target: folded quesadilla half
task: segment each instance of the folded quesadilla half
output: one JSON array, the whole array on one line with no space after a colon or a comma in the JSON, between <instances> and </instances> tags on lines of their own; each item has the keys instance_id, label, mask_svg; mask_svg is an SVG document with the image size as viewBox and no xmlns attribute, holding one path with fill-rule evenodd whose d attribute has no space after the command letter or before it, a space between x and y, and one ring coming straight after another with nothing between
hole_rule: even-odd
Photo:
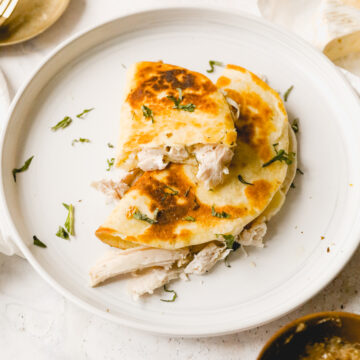
<instances>
[{"instance_id":1,"label":"folded quesadilla half","mask_svg":"<svg viewBox=\"0 0 360 360\"><path fill-rule=\"evenodd\" d=\"M280 188L286 176L288 164L292 162L292 156L289 152L288 121L286 111L278 94L254 75L244 69L229 65L218 83L229 79L224 90L229 97L240 105L240 114L237 120L238 138L229 172L224 182L211 191L197 179L197 166L185 164L172 164L163 170L150 171L143 174L127 192L102 226L96 232L96 236L115 247L126 248L135 244L168 249L175 249L209 242L218 238L220 234L238 236L243 228L263 212Z\"/></svg>"},{"instance_id":2,"label":"folded quesadilla half","mask_svg":"<svg viewBox=\"0 0 360 360\"><path fill-rule=\"evenodd\" d=\"M174 163L161 170L149 171L140 175L124 195L106 221L96 231L97 237L109 245L119 248L103 257L90 271L91 284L94 286L111 277L124 273L137 274L128 282L128 290L135 297L150 293L172 280L192 274L202 274L210 270L219 260L223 259L233 250L240 246L263 246L263 239L267 229L266 222L278 212L284 203L286 194L296 173L296 138L289 124L283 102L278 93L248 70L234 65L228 65L217 82L218 90L223 93L231 109L238 134L233 158L229 166L229 173L221 184L210 190L204 182L197 180L198 167L189 163Z\"/></svg>"},{"instance_id":3,"label":"folded quesadilla half","mask_svg":"<svg viewBox=\"0 0 360 360\"><path fill-rule=\"evenodd\" d=\"M236 132L232 115L228 104L223 95L211 81L204 75L181 67L160 62L137 62L127 71L127 79L120 119L120 133L117 149L116 165L127 170L138 168L144 171L162 170L170 163L181 163L198 164L197 178L209 187L214 187L221 183L228 171L227 166L231 161L236 143Z\"/></svg>"}]
</instances>

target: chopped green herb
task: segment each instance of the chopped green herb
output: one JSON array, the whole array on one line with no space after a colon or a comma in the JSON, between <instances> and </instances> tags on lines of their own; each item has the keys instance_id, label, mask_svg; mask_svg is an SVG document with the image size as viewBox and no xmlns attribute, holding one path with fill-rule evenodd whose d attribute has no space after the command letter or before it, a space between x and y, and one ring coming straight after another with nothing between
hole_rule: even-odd
<instances>
[{"instance_id":1,"label":"chopped green herb","mask_svg":"<svg viewBox=\"0 0 360 360\"><path fill-rule=\"evenodd\" d=\"M164 291L169 293L173 293L173 295L172 299L168 300L164 299L160 299L161 301L166 302L174 302L177 297L177 293L173 290L168 290L165 284L164 286Z\"/></svg>"},{"instance_id":2,"label":"chopped green herb","mask_svg":"<svg viewBox=\"0 0 360 360\"><path fill-rule=\"evenodd\" d=\"M292 128L295 133L298 133L299 129L299 119L297 118L295 119L294 119L291 126Z\"/></svg>"},{"instance_id":3,"label":"chopped green herb","mask_svg":"<svg viewBox=\"0 0 360 360\"><path fill-rule=\"evenodd\" d=\"M216 234L217 238L218 236L222 236L226 245L227 249L230 249L234 251L238 249L240 246L240 244L239 243L235 241L235 237L233 235L229 234Z\"/></svg>"},{"instance_id":4,"label":"chopped green herb","mask_svg":"<svg viewBox=\"0 0 360 360\"><path fill-rule=\"evenodd\" d=\"M178 191L173 189L170 187L166 185L165 184L165 188L169 190L171 192L167 192L163 191L166 193L172 195L178 195Z\"/></svg>"},{"instance_id":5,"label":"chopped green herb","mask_svg":"<svg viewBox=\"0 0 360 360\"><path fill-rule=\"evenodd\" d=\"M47 248L46 244L45 244L37 238L38 237L34 235L33 238L33 244L39 247L46 248Z\"/></svg>"},{"instance_id":6,"label":"chopped green herb","mask_svg":"<svg viewBox=\"0 0 360 360\"><path fill-rule=\"evenodd\" d=\"M291 183L290 187L292 188L296 188L295 184L293 183Z\"/></svg>"},{"instance_id":7,"label":"chopped green herb","mask_svg":"<svg viewBox=\"0 0 360 360\"><path fill-rule=\"evenodd\" d=\"M292 164L296 154L294 152L286 153L285 150L282 149L278 151L276 147L279 144L277 143L275 144L273 144L274 149L276 153L276 156L275 156L270 160L261 166L264 167L268 166L271 164L276 161L284 162L288 165Z\"/></svg>"},{"instance_id":8,"label":"chopped green herb","mask_svg":"<svg viewBox=\"0 0 360 360\"><path fill-rule=\"evenodd\" d=\"M238 175L238 180L242 183L246 185L255 185L252 183L248 183L250 182L245 181L241 175Z\"/></svg>"},{"instance_id":9,"label":"chopped green herb","mask_svg":"<svg viewBox=\"0 0 360 360\"><path fill-rule=\"evenodd\" d=\"M289 87L284 94L284 101L287 102L288 98L294 87L293 85Z\"/></svg>"},{"instance_id":10,"label":"chopped green herb","mask_svg":"<svg viewBox=\"0 0 360 360\"><path fill-rule=\"evenodd\" d=\"M67 116L62 120L52 127L51 126L51 130L56 131L59 129L64 129L70 125L72 121L72 118L68 116Z\"/></svg>"},{"instance_id":11,"label":"chopped green herb","mask_svg":"<svg viewBox=\"0 0 360 360\"><path fill-rule=\"evenodd\" d=\"M78 118L83 118L85 115L95 109L93 108L89 108L91 109L85 109L79 114L75 116Z\"/></svg>"},{"instance_id":12,"label":"chopped green herb","mask_svg":"<svg viewBox=\"0 0 360 360\"><path fill-rule=\"evenodd\" d=\"M197 220L193 217L191 216L187 216L183 218L183 220L191 222L195 222Z\"/></svg>"},{"instance_id":13,"label":"chopped green herb","mask_svg":"<svg viewBox=\"0 0 360 360\"><path fill-rule=\"evenodd\" d=\"M167 96L167 98L168 98L174 102L174 104L173 108L175 109L182 110L190 112L192 112L195 110L196 106L193 104L192 103L184 105L180 104L181 103L183 99L182 92L181 88L177 88L178 93L179 91L179 96L180 97L176 98L173 96Z\"/></svg>"},{"instance_id":14,"label":"chopped green herb","mask_svg":"<svg viewBox=\"0 0 360 360\"><path fill-rule=\"evenodd\" d=\"M152 110L148 107L144 105L142 105L142 109L141 107L144 116L146 119L150 118L153 124L154 122L154 115Z\"/></svg>"},{"instance_id":15,"label":"chopped green herb","mask_svg":"<svg viewBox=\"0 0 360 360\"><path fill-rule=\"evenodd\" d=\"M214 71L214 66L223 66L223 63L218 61L211 60L209 61L210 69L206 70L208 73L213 73Z\"/></svg>"},{"instance_id":16,"label":"chopped green herb","mask_svg":"<svg viewBox=\"0 0 360 360\"><path fill-rule=\"evenodd\" d=\"M233 235L230 234L226 235L222 234L223 239L224 238L226 246L228 249L232 249L235 239Z\"/></svg>"},{"instance_id":17,"label":"chopped green herb","mask_svg":"<svg viewBox=\"0 0 360 360\"><path fill-rule=\"evenodd\" d=\"M200 206L197 201L197 199L195 196L194 201L194 205L192 209L194 210L198 210L196 209L200 208Z\"/></svg>"},{"instance_id":18,"label":"chopped green herb","mask_svg":"<svg viewBox=\"0 0 360 360\"><path fill-rule=\"evenodd\" d=\"M296 171L298 172L302 175L304 175L304 172L299 168L297 168Z\"/></svg>"},{"instance_id":19,"label":"chopped green herb","mask_svg":"<svg viewBox=\"0 0 360 360\"><path fill-rule=\"evenodd\" d=\"M220 213L215 211L215 209L213 205L211 209L212 211L212 216L220 218L231 218L231 215L223 211Z\"/></svg>"},{"instance_id":20,"label":"chopped green herb","mask_svg":"<svg viewBox=\"0 0 360 360\"><path fill-rule=\"evenodd\" d=\"M112 159L107 159L108 169L107 167L106 171L110 171L113 165L114 165L115 159L116 158L110 158Z\"/></svg>"},{"instance_id":21,"label":"chopped green herb","mask_svg":"<svg viewBox=\"0 0 360 360\"><path fill-rule=\"evenodd\" d=\"M24 165L20 168L15 168L12 170L12 174L15 182L16 182L16 174L19 173L26 171L29 167L31 163L34 156L31 156L30 158L25 161Z\"/></svg>"},{"instance_id":22,"label":"chopped green herb","mask_svg":"<svg viewBox=\"0 0 360 360\"><path fill-rule=\"evenodd\" d=\"M188 197L189 193L191 189L191 187L188 187L190 188L186 190L184 196L187 197Z\"/></svg>"},{"instance_id":23,"label":"chopped green herb","mask_svg":"<svg viewBox=\"0 0 360 360\"><path fill-rule=\"evenodd\" d=\"M157 223L156 217L155 219L153 219L149 218L146 214L142 214L137 208L133 215L133 219L134 217L135 219L145 221L151 224L153 224ZM157 217L157 212L156 215Z\"/></svg>"},{"instance_id":24,"label":"chopped green herb","mask_svg":"<svg viewBox=\"0 0 360 360\"><path fill-rule=\"evenodd\" d=\"M79 142L82 143L90 143L90 140L86 138L81 138L81 137L78 139L74 139L72 142L72 146L74 146L74 144Z\"/></svg>"},{"instance_id":25,"label":"chopped green herb","mask_svg":"<svg viewBox=\"0 0 360 360\"><path fill-rule=\"evenodd\" d=\"M74 208L72 204L68 205L64 203L63 202L63 206L68 210L68 214L64 225L66 229L70 235L74 235Z\"/></svg>"},{"instance_id":26,"label":"chopped green herb","mask_svg":"<svg viewBox=\"0 0 360 360\"><path fill-rule=\"evenodd\" d=\"M59 226L58 233L57 231L56 236L64 239L67 240L69 239L69 235L66 231L62 226Z\"/></svg>"},{"instance_id":27,"label":"chopped green herb","mask_svg":"<svg viewBox=\"0 0 360 360\"><path fill-rule=\"evenodd\" d=\"M112 143L107 143L107 146L110 148L114 148L114 145L110 144Z\"/></svg>"}]
</instances>

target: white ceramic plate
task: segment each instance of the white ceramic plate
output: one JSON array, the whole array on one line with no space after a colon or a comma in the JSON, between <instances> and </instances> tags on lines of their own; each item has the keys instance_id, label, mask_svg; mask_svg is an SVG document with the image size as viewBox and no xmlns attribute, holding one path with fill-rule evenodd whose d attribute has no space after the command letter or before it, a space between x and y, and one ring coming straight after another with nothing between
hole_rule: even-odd
<instances>
[{"instance_id":1,"label":"white ceramic plate","mask_svg":"<svg viewBox=\"0 0 360 360\"><path fill-rule=\"evenodd\" d=\"M222 334L250 328L265 323L290 311L310 298L328 283L342 268L354 251L359 241L360 171L360 109L355 95L336 69L327 59L297 38L256 18L228 11L183 8L151 11L135 14L109 22L73 39L56 50L34 74L16 97L2 139L1 169L2 227L4 235L13 238L35 269L59 291L82 307L122 324L161 334L191 336ZM113 207L88 184L106 173L106 159L114 156L114 151L106 146L108 142L116 143L125 67L138 60L161 60L205 73L210 59L243 65L256 73L266 74L272 86L283 93L292 83L295 87L286 104L291 119L300 117L300 165L305 174L296 178L296 189L291 189L285 207L270 224L266 249L250 249L248 259L240 251L232 256L230 269L220 262L212 272L187 282L175 282L171 286L180 295L174 304L159 301L165 295L160 292L137 303L133 302L125 292L124 280L93 289L88 286L88 268L109 248L94 237L94 231ZM55 236L58 226L63 224L66 214L61 202L76 204L76 237L67 242ZM12 179L11 170L32 155L36 156L27 173L19 174L17 184ZM49 129L66 115L75 117L73 124L65 130L53 132ZM44 250L31 245L33 233L49 246ZM81 137L91 138L91 144L70 145L73 138ZM84 120L76 119L75 115L89 107L96 108ZM217 68L212 78L218 77L222 70Z\"/></svg>"}]
</instances>

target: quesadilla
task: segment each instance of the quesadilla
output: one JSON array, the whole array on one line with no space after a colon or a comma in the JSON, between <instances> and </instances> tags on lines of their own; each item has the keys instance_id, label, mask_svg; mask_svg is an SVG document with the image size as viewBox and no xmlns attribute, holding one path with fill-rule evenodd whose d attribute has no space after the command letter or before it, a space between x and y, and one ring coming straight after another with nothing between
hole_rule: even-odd
<instances>
[{"instance_id":1,"label":"quesadilla","mask_svg":"<svg viewBox=\"0 0 360 360\"><path fill-rule=\"evenodd\" d=\"M198 164L197 177L209 187L214 187L221 183L228 171L227 166L231 161L236 143L236 132L232 115L228 104L223 95L211 81L204 75L181 67L160 62L137 62L128 71L123 104L120 119L120 134L117 146L116 166L129 170L139 168L144 171L162 170L170 163L183 163Z\"/></svg>"},{"instance_id":2,"label":"quesadilla","mask_svg":"<svg viewBox=\"0 0 360 360\"><path fill-rule=\"evenodd\" d=\"M200 275L210 270L218 261L227 257L231 251L241 246L263 246L263 239L267 229L266 222L280 210L296 172L296 137L289 124L283 102L279 95L264 82L246 69L229 64L216 84L230 105L238 134L233 158L229 168L229 173L222 184L211 190L204 183L197 180L197 165L173 163L162 170L151 171L141 174L124 195L106 221L96 232L98 238L112 246L119 248L100 259L90 271L91 286L96 286L101 282L116 275L129 273L135 276L128 282L128 290L134 298L147 294L175 279L194 274Z\"/></svg>"},{"instance_id":3,"label":"quesadilla","mask_svg":"<svg viewBox=\"0 0 360 360\"><path fill-rule=\"evenodd\" d=\"M222 87L227 96L240 105L240 114L236 122L239 134L229 173L224 182L211 191L202 183L196 180L197 167L185 164L172 164L165 169L144 173L128 191L120 201L104 224L96 231L96 235L103 241L120 248L127 248L135 244L167 249L176 249L209 242L217 238L221 234L236 236L252 221L264 211L280 188L286 176L288 164L292 161L289 153L288 122L287 115L281 99L277 93L249 71L236 66L228 65L218 83L227 85Z\"/></svg>"}]
</instances>

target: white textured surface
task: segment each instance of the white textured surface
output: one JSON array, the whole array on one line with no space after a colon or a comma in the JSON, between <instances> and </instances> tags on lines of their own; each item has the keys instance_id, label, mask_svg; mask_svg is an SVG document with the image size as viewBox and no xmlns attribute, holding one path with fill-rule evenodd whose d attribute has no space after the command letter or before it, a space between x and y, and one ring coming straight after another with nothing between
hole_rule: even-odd
<instances>
[{"instance_id":1,"label":"white textured surface","mask_svg":"<svg viewBox=\"0 0 360 360\"><path fill-rule=\"evenodd\" d=\"M256 355L265 341L271 333L290 320L304 314L316 311L340 309L342 305L349 311L357 311L360 306L360 299L358 295L360 276L356 274L360 258L359 251L350 263L338 278L315 298L297 311L269 325L239 334L215 338L197 339L189 339L158 337L121 327L87 313L71 304L60 296L37 275L26 261L17 257L7 257L0 254L0 339L1 359L97 359L135 359L255 359ZM205 1L155 1L133 0L129 2L115 0L99 1L90 0L86 1L73 0L67 12L54 27L39 37L27 43L0 50L0 65L10 86L10 95L12 96L32 70L51 49L63 40L75 33L95 24L124 13L142 8L145 3L147 7L170 5L203 5ZM228 1L207 1L205 3L233 6L254 12L256 8L255 1L226 0Z\"/></svg>"}]
</instances>

